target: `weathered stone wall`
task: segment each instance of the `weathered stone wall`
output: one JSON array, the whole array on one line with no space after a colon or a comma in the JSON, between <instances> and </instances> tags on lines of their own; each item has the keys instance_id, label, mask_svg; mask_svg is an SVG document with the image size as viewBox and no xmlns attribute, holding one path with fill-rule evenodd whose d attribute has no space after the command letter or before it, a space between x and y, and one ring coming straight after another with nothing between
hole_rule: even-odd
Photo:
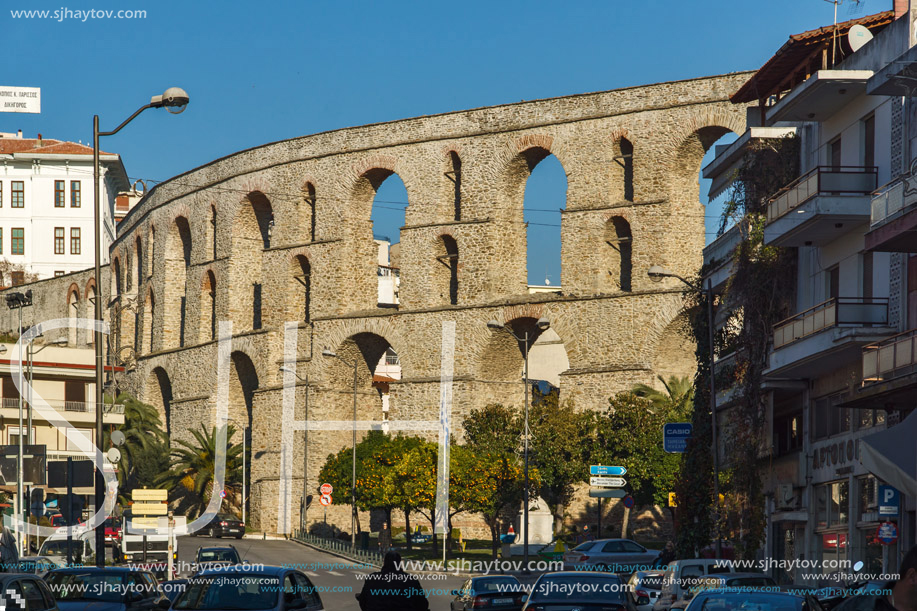
<instances>
[{"instance_id":1,"label":"weathered stone wall","mask_svg":"<svg viewBox=\"0 0 917 611\"><path fill-rule=\"evenodd\" d=\"M743 73L492 107L339 130L269 144L227 156L155 186L121 223L110 253L122 278L103 281L120 357L135 357L123 383L134 393L158 406L176 439L215 415L217 346L213 320L233 323L229 414L239 427L251 427L251 515L257 527L270 531L276 528L281 426L284 322L299 321L295 357L298 375L308 379L310 419L347 421L352 418L353 366L320 354L326 347L358 368L358 419L381 420L381 397L371 385L372 367L389 345L400 355L403 379L391 387L389 419L438 420L442 324L455 321L454 418L456 424L473 409L495 401L521 406L522 351L514 338L485 326L492 318L537 337L534 321L546 316L565 346L571 367L561 375L561 392L583 410L605 407L609 396L638 382L653 383L656 372L692 374L694 353L672 324L682 307L681 287L676 282L651 283L645 271L655 263L688 277L701 266L704 226L697 177L703 153L721 133L744 131L745 111L727 99L749 76ZM562 294L528 294L523 200L526 180L537 163L550 154L556 155L567 175L567 201L561 224ZM394 172L403 180L408 196L405 227L401 231L401 303L397 309L377 308L376 259L370 216L375 189ZM83 298L88 272L35 284L40 304L31 314L52 317L67 312L68 286L75 281ZM309 433L310 488L326 455L350 443L349 431ZM294 434L294 506L302 485L303 433ZM619 162L624 139L633 144L632 174ZM335 507L328 515L349 529L348 509ZM456 253L455 274L437 258ZM302 383L296 392L297 419L306 394ZM11 329L10 312L3 310L0 324Z\"/></svg>"}]
</instances>

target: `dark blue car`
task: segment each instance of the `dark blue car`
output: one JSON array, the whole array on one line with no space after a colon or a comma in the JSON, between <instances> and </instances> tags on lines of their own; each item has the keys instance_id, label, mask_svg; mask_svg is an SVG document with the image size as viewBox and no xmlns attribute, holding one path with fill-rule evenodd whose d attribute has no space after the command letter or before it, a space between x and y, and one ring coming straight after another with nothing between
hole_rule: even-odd
<instances>
[{"instance_id":1,"label":"dark blue car","mask_svg":"<svg viewBox=\"0 0 917 611\"><path fill-rule=\"evenodd\" d=\"M158 609L167 610L170 605L169 599L163 595L155 578L149 571L135 569L127 567L87 567L58 569L50 571L45 579L53 594L60 611L153 611Z\"/></svg>"},{"instance_id":2,"label":"dark blue car","mask_svg":"<svg viewBox=\"0 0 917 611\"><path fill-rule=\"evenodd\" d=\"M322 601L315 587L306 575L294 569L268 566L242 565L206 570L188 580L185 590L173 602L172 609L179 611L323 611Z\"/></svg>"}]
</instances>

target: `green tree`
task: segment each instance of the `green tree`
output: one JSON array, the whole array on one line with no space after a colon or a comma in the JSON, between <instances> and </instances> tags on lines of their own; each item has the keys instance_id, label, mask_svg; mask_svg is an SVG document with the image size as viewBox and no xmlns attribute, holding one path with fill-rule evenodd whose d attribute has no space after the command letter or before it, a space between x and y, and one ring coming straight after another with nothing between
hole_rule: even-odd
<instances>
[{"instance_id":1,"label":"green tree","mask_svg":"<svg viewBox=\"0 0 917 611\"><path fill-rule=\"evenodd\" d=\"M438 464L438 444L418 440L418 443L397 461L385 481L385 494L393 503L404 511L406 524L406 532L410 532L409 514L415 511L427 518L433 528L436 520L436 495ZM434 529L434 545L436 545L436 534ZM410 537L407 542L410 546Z\"/></svg>"},{"instance_id":2,"label":"green tree","mask_svg":"<svg viewBox=\"0 0 917 611\"><path fill-rule=\"evenodd\" d=\"M540 486L537 492L549 506L554 516L554 531L557 535L562 531L566 508L573 500L574 484L587 481L591 447L582 441L589 438L593 421L589 415L577 412L571 402L560 403L557 390L544 395L535 390L529 416L529 426L531 433L528 462L540 472Z\"/></svg>"},{"instance_id":3,"label":"green tree","mask_svg":"<svg viewBox=\"0 0 917 611\"><path fill-rule=\"evenodd\" d=\"M609 399L609 410L604 414L597 417L595 432L597 444L596 458L601 457L605 464L623 465L627 470L626 481L631 494L638 505L667 505L668 493L673 490L679 467L680 456L663 451L663 425L670 419L670 411L663 405L657 408L649 399L640 397L630 392L622 392Z\"/></svg>"},{"instance_id":4,"label":"green tree","mask_svg":"<svg viewBox=\"0 0 917 611\"><path fill-rule=\"evenodd\" d=\"M190 431L194 441L176 440L171 453L171 468L156 478L156 484L170 488L170 500L177 501L179 510L187 515L198 516L203 512L210 500L215 474L218 449L218 429L214 426L208 431L202 423L199 429ZM242 445L232 443L236 429L230 424L226 431L226 485L233 485L241 480L242 454Z\"/></svg>"},{"instance_id":5,"label":"green tree","mask_svg":"<svg viewBox=\"0 0 917 611\"><path fill-rule=\"evenodd\" d=\"M694 402L694 384L692 379L688 376L681 377L671 376L666 380L661 376L656 376L664 388L664 392L646 384L637 384L632 388L634 395L650 400L656 410L665 409L673 418L687 418L692 414Z\"/></svg>"},{"instance_id":6,"label":"green tree","mask_svg":"<svg viewBox=\"0 0 917 611\"><path fill-rule=\"evenodd\" d=\"M380 509L385 511L391 524L391 509L397 507L406 510L406 521L410 518L409 514L413 507L405 508L401 503L401 498L391 487L386 484L397 464L406 454L423 443L418 437L389 436L380 431L371 431L356 445L356 479L355 498L357 509L365 511ZM319 476L322 482L330 483L349 503L354 464L352 447L346 447L328 456Z\"/></svg>"},{"instance_id":7,"label":"green tree","mask_svg":"<svg viewBox=\"0 0 917 611\"><path fill-rule=\"evenodd\" d=\"M516 517L523 498L524 483L523 470L517 458L510 454L500 454L478 451L473 448L467 446L453 448L453 458L450 462L450 503L458 503L468 511L480 513L490 529L492 540L492 558L497 558L501 523L511 521ZM537 493L539 483L539 474L537 469L530 469L530 495Z\"/></svg>"},{"instance_id":8,"label":"green tree","mask_svg":"<svg viewBox=\"0 0 917 611\"><path fill-rule=\"evenodd\" d=\"M490 404L481 409L472 410L462 423L464 434L465 444L480 450L490 452L498 455L518 453L522 434L522 421L515 411L500 404Z\"/></svg>"},{"instance_id":9,"label":"green tree","mask_svg":"<svg viewBox=\"0 0 917 611\"><path fill-rule=\"evenodd\" d=\"M124 424L118 427L104 429L102 448L112 447L111 435L114 430L119 430L125 437L124 443L118 447L121 453L117 474L120 495L124 503L134 488L153 487L156 477L170 468L168 439L156 408L140 401L128 394L122 392L115 401L124 406ZM110 397L106 397L106 403L111 403Z\"/></svg>"}]
</instances>

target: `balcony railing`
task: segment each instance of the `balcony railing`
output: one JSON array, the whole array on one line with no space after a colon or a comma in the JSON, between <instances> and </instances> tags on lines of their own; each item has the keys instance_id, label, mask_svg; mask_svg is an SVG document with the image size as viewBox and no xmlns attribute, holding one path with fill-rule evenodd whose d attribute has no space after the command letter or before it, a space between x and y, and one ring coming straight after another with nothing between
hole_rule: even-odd
<instances>
[{"instance_id":1,"label":"balcony railing","mask_svg":"<svg viewBox=\"0 0 917 611\"><path fill-rule=\"evenodd\" d=\"M793 342L804 338L830 327L845 325L868 326L888 324L888 298L832 298L779 323L774 328L774 348L779 348Z\"/></svg>"},{"instance_id":2,"label":"balcony railing","mask_svg":"<svg viewBox=\"0 0 917 611\"><path fill-rule=\"evenodd\" d=\"M905 182L902 180L897 180L876 191L871 202L871 227L883 222L888 218L900 212L904 207Z\"/></svg>"},{"instance_id":3,"label":"balcony railing","mask_svg":"<svg viewBox=\"0 0 917 611\"><path fill-rule=\"evenodd\" d=\"M884 381L917 371L917 329L913 329L877 343L864 346L862 356L863 382L864 386Z\"/></svg>"},{"instance_id":4,"label":"balcony railing","mask_svg":"<svg viewBox=\"0 0 917 611\"><path fill-rule=\"evenodd\" d=\"M95 403L70 401L46 401L51 407L68 412L95 413ZM105 404L103 408L103 413L116 414L124 414L124 404ZM19 405L19 398L3 398L0 401L0 406L5 409L18 409ZM27 406L29 401L24 401L22 405Z\"/></svg>"},{"instance_id":5,"label":"balcony railing","mask_svg":"<svg viewBox=\"0 0 917 611\"><path fill-rule=\"evenodd\" d=\"M875 191L877 184L877 167L840 167L820 166L792 182L777 193L768 203L767 220L770 223L819 194L834 195L867 195Z\"/></svg>"}]
</instances>

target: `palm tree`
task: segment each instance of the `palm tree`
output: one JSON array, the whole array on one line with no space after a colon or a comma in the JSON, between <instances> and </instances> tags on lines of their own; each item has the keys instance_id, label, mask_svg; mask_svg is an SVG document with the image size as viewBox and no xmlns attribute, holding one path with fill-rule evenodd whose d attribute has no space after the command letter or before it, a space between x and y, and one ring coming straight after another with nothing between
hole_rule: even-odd
<instances>
[{"instance_id":1,"label":"palm tree","mask_svg":"<svg viewBox=\"0 0 917 611\"><path fill-rule=\"evenodd\" d=\"M124 442L119 448L122 457L118 464L117 477L123 503L133 488L153 483L147 475L153 468L166 466L169 452L167 436L162 427L162 422L156 409L152 406L139 401L129 394L123 393L115 400L124 406L124 424L119 427L103 431L103 449L112 446L111 435L114 430L119 430L125 437Z\"/></svg>"},{"instance_id":2,"label":"palm tree","mask_svg":"<svg viewBox=\"0 0 917 611\"><path fill-rule=\"evenodd\" d=\"M194 441L175 440L175 446L171 452L171 469L157 477L157 483L173 491L172 500L178 500L178 509L195 516L200 515L209 503L215 476L214 472L217 458L217 449L218 429L214 426L208 431L202 423L200 429L191 431ZM237 429L230 424L226 431L226 465L225 486L232 489L241 479L242 455L242 445L230 443Z\"/></svg>"},{"instance_id":3,"label":"palm tree","mask_svg":"<svg viewBox=\"0 0 917 611\"><path fill-rule=\"evenodd\" d=\"M664 392L645 384L636 384L633 388L633 394L650 400L655 408L665 413L672 412L672 415L687 416L693 411L694 387L692 379L687 376L682 377L670 376L667 381L661 376L656 376L666 390Z\"/></svg>"}]
</instances>

